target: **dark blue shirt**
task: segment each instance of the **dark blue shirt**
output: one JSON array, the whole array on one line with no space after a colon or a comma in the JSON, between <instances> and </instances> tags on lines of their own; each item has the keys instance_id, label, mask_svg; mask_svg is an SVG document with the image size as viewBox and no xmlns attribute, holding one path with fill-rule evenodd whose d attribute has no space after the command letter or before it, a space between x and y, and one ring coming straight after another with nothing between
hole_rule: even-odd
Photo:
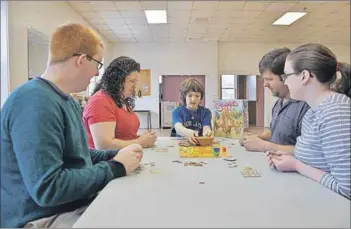
<instances>
[{"instance_id":1,"label":"dark blue shirt","mask_svg":"<svg viewBox=\"0 0 351 229\"><path fill-rule=\"evenodd\" d=\"M271 133L271 142L282 145L296 145L297 137L301 135L302 120L306 112L310 109L309 105L305 102L291 99L284 104L283 103L283 99L279 99L275 104L272 110L272 119L270 127Z\"/></svg>"},{"instance_id":2,"label":"dark blue shirt","mask_svg":"<svg viewBox=\"0 0 351 229\"><path fill-rule=\"evenodd\" d=\"M193 130L198 131L199 136L202 136L203 126L207 126L211 127L211 123L212 115L210 110L201 106L199 106L197 110L190 110L183 105L178 107L173 111L172 116L172 123L173 127L174 127L176 123L182 123L185 128Z\"/></svg>"},{"instance_id":3,"label":"dark blue shirt","mask_svg":"<svg viewBox=\"0 0 351 229\"><path fill-rule=\"evenodd\" d=\"M61 213L71 211L90 202L92 197L114 178L125 175L125 169L121 163L108 161L115 156L116 151L107 151L89 150L86 133L82 123L81 110L78 103L69 95L63 93L52 83L38 77L28 82L13 92L6 101L1 112L1 228L23 227L28 222Z\"/></svg>"}]
</instances>

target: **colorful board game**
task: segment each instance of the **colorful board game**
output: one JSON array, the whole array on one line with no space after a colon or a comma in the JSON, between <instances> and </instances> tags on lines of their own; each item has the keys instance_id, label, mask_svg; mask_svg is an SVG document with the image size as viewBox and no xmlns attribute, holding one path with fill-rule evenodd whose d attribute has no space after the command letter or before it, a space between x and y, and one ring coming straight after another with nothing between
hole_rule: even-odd
<instances>
[{"instance_id":1,"label":"colorful board game","mask_svg":"<svg viewBox=\"0 0 351 229\"><path fill-rule=\"evenodd\" d=\"M223 147L219 144L214 144L211 146L179 146L179 153L181 158L213 158L230 157L229 153L227 152L226 147Z\"/></svg>"},{"instance_id":2,"label":"colorful board game","mask_svg":"<svg viewBox=\"0 0 351 229\"><path fill-rule=\"evenodd\" d=\"M215 109L213 117L214 117L214 137L235 138L240 138L245 129L248 128L248 102L245 100L216 100L215 103Z\"/></svg>"}]
</instances>

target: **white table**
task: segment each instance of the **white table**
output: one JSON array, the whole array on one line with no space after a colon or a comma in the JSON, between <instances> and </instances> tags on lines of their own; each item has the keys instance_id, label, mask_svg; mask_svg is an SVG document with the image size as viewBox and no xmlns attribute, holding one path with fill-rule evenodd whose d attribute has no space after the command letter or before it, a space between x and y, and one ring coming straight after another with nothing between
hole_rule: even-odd
<instances>
[{"instance_id":1,"label":"white table","mask_svg":"<svg viewBox=\"0 0 351 229\"><path fill-rule=\"evenodd\" d=\"M269 168L263 153L247 152L234 140L223 141L221 145L230 145L228 149L232 156L237 159L238 168L228 168L228 162L221 159L197 159L209 163L203 167L186 167L182 164L171 162L175 160L187 161L193 159L179 159L176 140L158 139L157 146L164 146L175 145L166 152L156 152L150 149L144 151L144 161L155 161L155 168L160 172L156 174L152 173L147 169L136 175L129 176L111 181L101 192L73 227L99 227L132 228L141 227L145 228L194 227L202 228L247 227L320 227L338 228L343 227L350 228L350 201L315 182L296 173L281 173ZM262 176L258 178L243 178L239 170L244 166L251 166L258 170ZM200 180L206 184L199 184ZM236 143L232 147L230 143Z\"/></svg>"}]
</instances>

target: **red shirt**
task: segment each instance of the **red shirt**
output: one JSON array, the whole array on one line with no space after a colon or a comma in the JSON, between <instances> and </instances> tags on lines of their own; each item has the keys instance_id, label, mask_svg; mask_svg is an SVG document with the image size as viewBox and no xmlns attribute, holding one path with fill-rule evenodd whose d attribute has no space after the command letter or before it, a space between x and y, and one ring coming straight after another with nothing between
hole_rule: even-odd
<instances>
[{"instance_id":1,"label":"red shirt","mask_svg":"<svg viewBox=\"0 0 351 229\"><path fill-rule=\"evenodd\" d=\"M94 149L95 148L92 136L90 130L90 125L97 123L104 122L116 122L115 135L115 139L126 140L132 140L137 138L137 132L140 126L140 122L138 116L133 112L129 112L122 108L119 108L112 98L107 94L101 90L93 95L88 101L83 113L83 122L85 127L87 131L88 137L89 147Z\"/></svg>"}]
</instances>

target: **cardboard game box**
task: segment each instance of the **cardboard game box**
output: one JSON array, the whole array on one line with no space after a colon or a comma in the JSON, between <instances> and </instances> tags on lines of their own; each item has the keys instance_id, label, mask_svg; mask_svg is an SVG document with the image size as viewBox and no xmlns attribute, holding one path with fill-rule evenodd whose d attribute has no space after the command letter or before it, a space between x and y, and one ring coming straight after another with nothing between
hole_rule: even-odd
<instances>
[{"instance_id":1,"label":"cardboard game box","mask_svg":"<svg viewBox=\"0 0 351 229\"><path fill-rule=\"evenodd\" d=\"M215 137L234 138L240 138L244 130L248 128L248 102L245 100L216 100L215 103L215 108L213 117L214 135Z\"/></svg>"}]
</instances>

